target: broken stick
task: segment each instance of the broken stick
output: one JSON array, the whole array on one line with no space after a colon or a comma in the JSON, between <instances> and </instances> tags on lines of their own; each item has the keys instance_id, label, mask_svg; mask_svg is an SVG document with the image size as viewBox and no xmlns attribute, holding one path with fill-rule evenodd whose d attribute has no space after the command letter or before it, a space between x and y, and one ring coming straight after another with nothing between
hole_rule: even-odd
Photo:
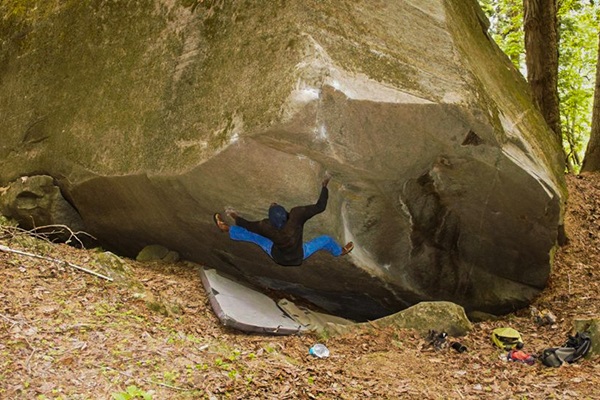
<instances>
[{"instance_id":1,"label":"broken stick","mask_svg":"<svg viewBox=\"0 0 600 400\"><path fill-rule=\"evenodd\" d=\"M25 256L36 258L61 264L65 264L73 268L112 282L113 278L103 275L80 266L69 262L58 259L43 256L35 254L13 249L3 245L0 245L0 251L12 253Z\"/></svg>"}]
</instances>

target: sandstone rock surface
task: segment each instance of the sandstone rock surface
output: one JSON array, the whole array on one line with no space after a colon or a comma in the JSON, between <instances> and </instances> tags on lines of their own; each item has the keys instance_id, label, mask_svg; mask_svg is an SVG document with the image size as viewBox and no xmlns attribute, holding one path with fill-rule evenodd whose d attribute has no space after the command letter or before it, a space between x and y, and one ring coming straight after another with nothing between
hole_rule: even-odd
<instances>
[{"instance_id":1,"label":"sandstone rock surface","mask_svg":"<svg viewBox=\"0 0 600 400\"><path fill-rule=\"evenodd\" d=\"M395 314L387 316L373 322L374 325L380 327L391 325L401 328L413 329L417 331L420 335L424 337L432 330L440 333L444 332L450 336L464 336L474 328L466 315L463 307L450 302L438 301L436 302L425 302L419 303ZM356 325L361 326L367 323Z\"/></svg>"},{"instance_id":2,"label":"sandstone rock surface","mask_svg":"<svg viewBox=\"0 0 600 400\"><path fill-rule=\"evenodd\" d=\"M17 222L21 228L39 233L45 233L56 239L65 241L85 229L82 219L70 203L63 197L59 188L55 183L53 177L41 175L29 177L25 176L13 182L7 187L0 191L0 214L10 218Z\"/></svg>"},{"instance_id":3,"label":"sandstone rock surface","mask_svg":"<svg viewBox=\"0 0 600 400\"><path fill-rule=\"evenodd\" d=\"M589 352L586 356L587 358L600 354L600 318L586 318L580 317L573 320L573 335L577 332L586 333L588 334L591 340L591 346Z\"/></svg>"},{"instance_id":4,"label":"sandstone rock surface","mask_svg":"<svg viewBox=\"0 0 600 400\"><path fill-rule=\"evenodd\" d=\"M485 33L485 20L475 0L407 0L394 2L333 0L179 2L168 0L113 2L99 0L41 5L27 12L10 9L10 4L0 5L0 136L0 187L29 175L48 174L84 222L87 230L111 250L134 257L145 246L158 243L188 259L312 301L332 313L358 320L379 318L422 301L449 300L467 309L501 314L527 304L546 284L562 216L565 193L559 148L530 99L525 81ZM319 253L299 268L279 268L253 245L231 242L214 227L211 214L231 205L247 218L263 218L273 200L287 207L316 202L320 180L325 170L333 174L328 210L307 223L305 235L331 234L342 242L354 240L356 247L351 256L338 259Z\"/></svg>"}]
</instances>

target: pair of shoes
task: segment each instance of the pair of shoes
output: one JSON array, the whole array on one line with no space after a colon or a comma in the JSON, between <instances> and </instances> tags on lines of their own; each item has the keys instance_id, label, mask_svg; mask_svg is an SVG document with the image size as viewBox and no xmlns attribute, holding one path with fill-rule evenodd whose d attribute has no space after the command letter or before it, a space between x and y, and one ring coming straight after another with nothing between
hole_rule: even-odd
<instances>
[{"instance_id":1,"label":"pair of shoes","mask_svg":"<svg viewBox=\"0 0 600 400\"><path fill-rule=\"evenodd\" d=\"M220 214L221 213L215 213L213 216L214 221L217 227L223 232L228 232L229 230L229 225L224 222Z\"/></svg>"},{"instance_id":2,"label":"pair of shoes","mask_svg":"<svg viewBox=\"0 0 600 400\"><path fill-rule=\"evenodd\" d=\"M353 242L348 242L342 249L342 253L339 255L341 256L345 255L349 253L353 250L354 246Z\"/></svg>"}]
</instances>

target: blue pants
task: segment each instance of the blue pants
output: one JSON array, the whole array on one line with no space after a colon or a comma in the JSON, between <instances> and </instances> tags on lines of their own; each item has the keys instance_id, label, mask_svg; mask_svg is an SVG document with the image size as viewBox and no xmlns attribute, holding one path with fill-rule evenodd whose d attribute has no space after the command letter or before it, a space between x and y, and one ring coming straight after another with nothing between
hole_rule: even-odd
<instances>
[{"instance_id":1,"label":"blue pants","mask_svg":"<svg viewBox=\"0 0 600 400\"><path fill-rule=\"evenodd\" d=\"M327 235L322 235L302 244L303 245L304 259L306 259L319 250L325 250L329 252L334 256L340 256L343 250L341 246L331 237ZM260 247L270 256L273 243L271 240L258 234L251 232L244 228L234 225L230 227L229 233L231 240L244 241L256 244Z\"/></svg>"}]
</instances>

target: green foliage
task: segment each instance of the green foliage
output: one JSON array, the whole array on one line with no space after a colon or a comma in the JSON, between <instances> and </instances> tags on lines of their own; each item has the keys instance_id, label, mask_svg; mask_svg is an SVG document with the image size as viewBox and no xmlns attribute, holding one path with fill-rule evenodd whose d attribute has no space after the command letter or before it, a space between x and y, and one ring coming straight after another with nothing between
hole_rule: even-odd
<instances>
[{"instance_id":1,"label":"green foliage","mask_svg":"<svg viewBox=\"0 0 600 400\"><path fill-rule=\"evenodd\" d=\"M137 387L133 385L127 387L126 391L123 392L113 393L112 396L114 400L135 400L139 399L146 400L152 400L152 394Z\"/></svg>"},{"instance_id":2,"label":"green foliage","mask_svg":"<svg viewBox=\"0 0 600 400\"><path fill-rule=\"evenodd\" d=\"M591 121L597 52L600 5L591 3L571 0L563 0L558 12L560 45L558 87L560 100L561 122L563 133L563 145L574 170L579 170L591 129Z\"/></svg>"},{"instance_id":3,"label":"green foliage","mask_svg":"<svg viewBox=\"0 0 600 400\"><path fill-rule=\"evenodd\" d=\"M517 68L521 70L525 70L525 56L524 41L523 18L523 9L522 0L480 0L480 4L488 17L490 21L490 33L492 37Z\"/></svg>"},{"instance_id":4,"label":"green foliage","mask_svg":"<svg viewBox=\"0 0 600 400\"><path fill-rule=\"evenodd\" d=\"M559 58L558 90L560 102L561 122L563 134L563 144L571 169L578 172L589 136L590 131L598 40L598 27L600 23L600 5L598 1L562 0L558 3ZM490 34L519 70L526 71L523 24L523 0L480 0L480 4L490 20Z\"/></svg>"}]
</instances>

